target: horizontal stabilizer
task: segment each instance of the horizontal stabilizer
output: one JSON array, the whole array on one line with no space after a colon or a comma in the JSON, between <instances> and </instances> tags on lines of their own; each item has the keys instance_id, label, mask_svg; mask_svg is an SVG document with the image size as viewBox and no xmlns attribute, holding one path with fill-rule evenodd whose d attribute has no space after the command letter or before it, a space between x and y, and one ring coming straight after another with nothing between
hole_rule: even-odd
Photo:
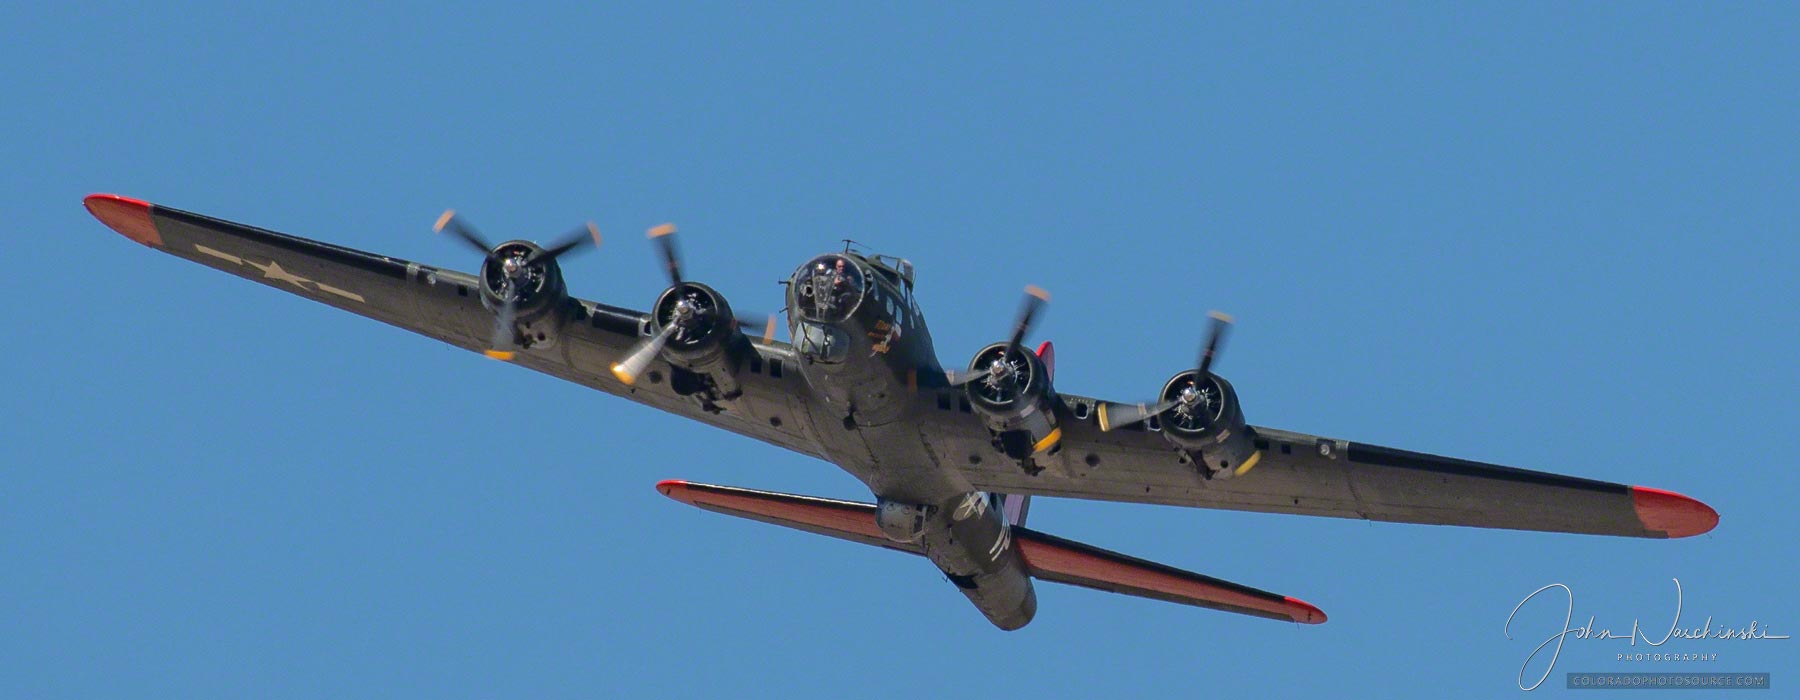
<instances>
[{"instance_id":1,"label":"horizontal stabilizer","mask_svg":"<svg viewBox=\"0 0 1800 700\"><path fill-rule=\"evenodd\" d=\"M1218 579L1022 528L1014 528L1015 540L1033 578L1088 588L1249 615L1308 624L1318 624L1327 621L1321 610L1305 601Z\"/></svg>"},{"instance_id":2,"label":"horizontal stabilizer","mask_svg":"<svg viewBox=\"0 0 1800 700\"><path fill-rule=\"evenodd\" d=\"M1299 600L1014 526L1013 539L1030 575L1041 580L1267 618L1310 624L1324 623L1326 616L1318 608ZM669 480L657 484L658 491L671 498L703 509L923 556L923 551L915 545L894 542L883 536L875 521L875 505L862 503Z\"/></svg>"},{"instance_id":3,"label":"horizontal stabilizer","mask_svg":"<svg viewBox=\"0 0 1800 700\"><path fill-rule=\"evenodd\" d=\"M875 521L875 507L870 504L704 484L675 480L666 480L657 484L657 490L675 500L707 510L875 546L921 555L924 551L915 545L890 541L881 532Z\"/></svg>"}]
</instances>

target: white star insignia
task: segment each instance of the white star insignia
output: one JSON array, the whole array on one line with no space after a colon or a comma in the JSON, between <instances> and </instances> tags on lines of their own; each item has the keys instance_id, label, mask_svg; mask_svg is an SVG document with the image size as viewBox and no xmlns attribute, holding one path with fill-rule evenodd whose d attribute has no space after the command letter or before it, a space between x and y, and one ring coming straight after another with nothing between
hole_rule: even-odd
<instances>
[{"instance_id":1,"label":"white star insignia","mask_svg":"<svg viewBox=\"0 0 1800 700\"><path fill-rule=\"evenodd\" d=\"M266 279L288 282L305 290L307 284L312 281L290 273L280 266L278 262L272 260L266 265L260 265L252 261L246 261L249 265L263 271Z\"/></svg>"},{"instance_id":2,"label":"white star insignia","mask_svg":"<svg viewBox=\"0 0 1800 700\"><path fill-rule=\"evenodd\" d=\"M359 294L330 285L314 281L297 275L288 271L272 259L266 264L261 264L251 260L202 245L195 244L196 252L239 265L248 265L262 272L265 279L290 283L304 291L330 294L361 303L366 303L365 298Z\"/></svg>"}]
</instances>

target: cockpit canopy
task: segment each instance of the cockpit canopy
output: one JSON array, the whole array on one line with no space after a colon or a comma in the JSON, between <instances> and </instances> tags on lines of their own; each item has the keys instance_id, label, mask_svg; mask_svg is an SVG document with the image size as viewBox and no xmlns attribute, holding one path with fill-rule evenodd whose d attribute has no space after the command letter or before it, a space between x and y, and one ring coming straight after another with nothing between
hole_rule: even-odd
<instances>
[{"instance_id":1,"label":"cockpit canopy","mask_svg":"<svg viewBox=\"0 0 1800 700\"><path fill-rule=\"evenodd\" d=\"M908 290L912 288L914 277L913 267L909 260L893 256L876 254L868 257L870 264L880 273L888 277L895 287Z\"/></svg>"},{"instance_id":2,"label":"cockpit canopy","mask_svg":"<svg viewBox=\"0 0 1800 700\"><path fill-rule=\"evenodd\" d=\"M849 257L839 254L828 254L819 256L807 262L797 270L792 281L798 312L808 320L824 323L840 322L848 318L856 309L867 289L868 281L861 266Z\"/></svg>"}]
</instances>

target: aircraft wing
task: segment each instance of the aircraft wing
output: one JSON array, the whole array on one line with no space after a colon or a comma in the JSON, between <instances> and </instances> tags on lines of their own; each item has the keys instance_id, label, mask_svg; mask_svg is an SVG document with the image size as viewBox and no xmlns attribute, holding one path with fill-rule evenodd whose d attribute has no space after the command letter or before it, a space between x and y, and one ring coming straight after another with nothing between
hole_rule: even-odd
<instances>
[{"instance_id":1,"label":"aircraft wing","mask_svg":"<svg viewBox=\"0 0 1800 700\"><path fill-rule=\"evenodd\" d=\"M473 275L301 238L114 195L92 195L85 202L91 214L124 236L154 249L478 353L488 348L495 315L481 303L478 281ZM668 382L642 381L629 387L613 376L610 365L638 341L647 313L576 299L571 300L578 308L553 347L518 351L515 364L809 455L814 454L798 420L792 420L790 397L802 390L804 379L796 372L742 373L743 396L732 401L731 411L707 412L696 400L676 394ZM792 349L784 343L756 346L764 358L761 368L780 363L795 367ZM658 358L650 368L670 377L667 363Z\"/></svg>"},{"instance_id":2,"label":"aircraft wing","mask_svg":"<svg viewBox=\"0 0 1800 700\"><path fill-rule=\"evenodd\" d=\"M986 491L1405 522L1646 537L1683 537L1707 532L1717 524L1718 513L1696 500L1670 492L1455 459L1266 428L1254 428L1262 456L1253 471L1231 479L1208 480L1175 459L1175 451L1161 436L1137 426L1103 434L1093 418L1094 400L1065 394L1057 410L1064 431L1061 446L1050 466L1034 477L995 452L988 432L967 414L926 412L920 419L920 432L945 464L956 464L972 487ZM92 195L85 202L94 216L126 237L163 252L476 352L487 348L495 314L481 303L478 282L472 275L301 238L114 195ZM655 379L629 386L612 376L610 366L643 336L646 313L573 298L572 318L554 345L517 352L515 364L809 455L817 456L794 407L805 391L797 366L792 347L779 343L755 347L768 371L739 376L744 394L727 410L712 411ZM667 364L659 358L649 368L671 377Z\"/></svg>"},{"instance_id":3,"label":"aircraft wing","mask_svg":"<svg viewBox=\"0 0 1800 700\"><path fill-rule=\"evenodd\" d=\"M1102 433L1094 418L1094 399L1065 395L1058 412L1063 433L1060 450L1039 475L1027 475L1014 463L1003 458L956 462L975 489L997 492L1400 522L1654 538L1686 537L1710 531L1718 522L1717 512L1699 501L1673 492L1444 457L1269 428L1253 427L1261 458L1242 476L1209 480L1178 460L1176 451L1162 436L1141 426ZM984 440L970 437L947 416L927 428L945 454L980 454Z\"/></svg>"},{"instance_id":4,"label":"aircraft wing","mask_svg":"<svg viewBox=\"0 0 1800 700\"><path fill-rule=\"evenodd\" d=\"M1304 601L1113 552L1014 525L1012 538L1031 577L1075 586L1284 621L1317 624L1327 621L1324 612ZM876 507L871 504L669 480L657 484L658 491L673 499L711 511L923 556L919 546L885 539L875 521Z\"/></svg>"}]
</instances>

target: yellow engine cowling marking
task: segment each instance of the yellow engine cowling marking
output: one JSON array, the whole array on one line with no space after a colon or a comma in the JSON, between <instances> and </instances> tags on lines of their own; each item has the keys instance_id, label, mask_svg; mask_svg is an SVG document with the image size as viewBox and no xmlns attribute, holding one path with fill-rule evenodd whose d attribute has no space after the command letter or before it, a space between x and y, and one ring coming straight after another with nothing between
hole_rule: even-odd
<instances>
[{"instance_id":1,"label":"yellow engine cowling marking","mask_svg":"<svg viewBox=\"0 0 1800 700\"><path fill-rule=\"evenodd\" d=\"M1239 466L1235 470L1234 475L1240 476L1248 472L1259 463L1262 452L1257 450L1251 457L1247 459Z\"/></svg>"},{"instance_id":2,"label":"yellow engine cowling marking","mask_svg":"<svg viewBox=\"0 0 1800 700\"><path fill-rule=\"evenodd\" d=\"M1040 454L1053 447L1060 441L1062 434L1060 427L1054 429L1040 441L1033 446L1033 454Z\"/></svg>"}]
</instances>

